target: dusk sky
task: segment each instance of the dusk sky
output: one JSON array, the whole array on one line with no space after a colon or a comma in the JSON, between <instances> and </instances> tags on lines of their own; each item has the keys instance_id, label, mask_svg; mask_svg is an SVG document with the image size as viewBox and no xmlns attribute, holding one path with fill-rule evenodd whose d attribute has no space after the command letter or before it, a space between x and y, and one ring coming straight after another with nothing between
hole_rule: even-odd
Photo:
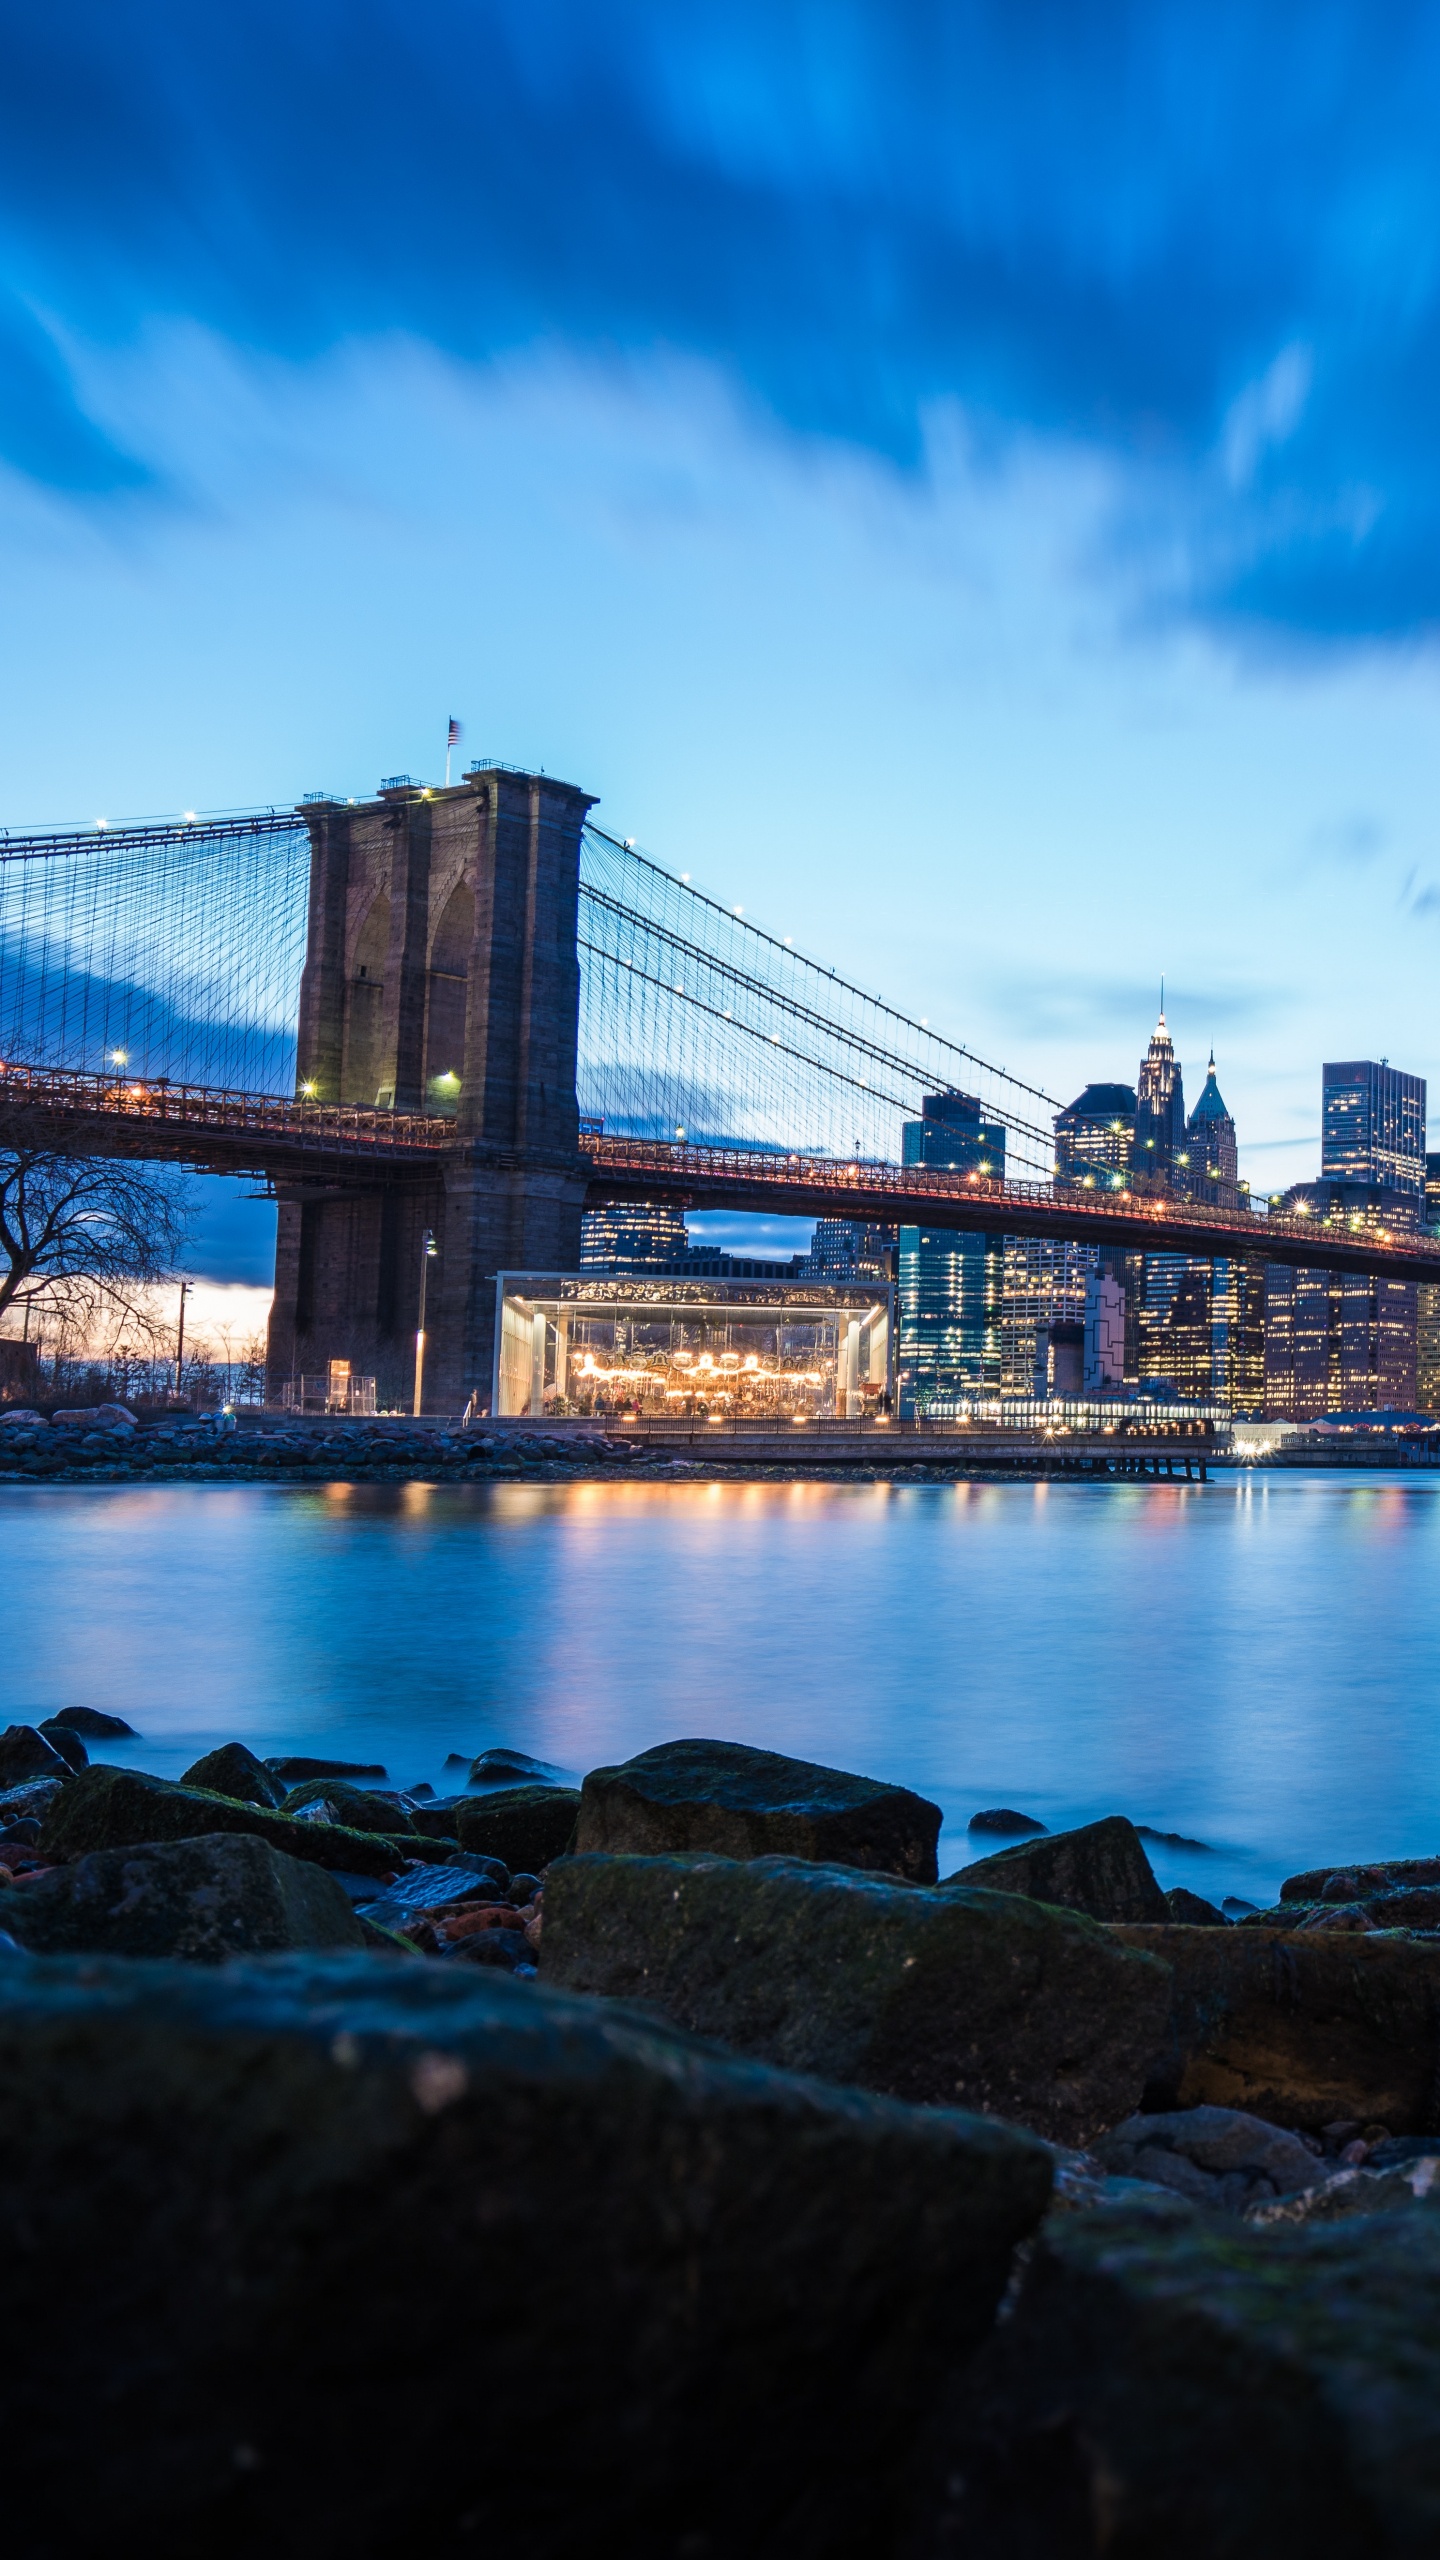
<instances>
[{"instance_id":1,"label":"dusk sky","mask_svg":"<svg viewBox=\"0 0 1440 2560\"><path fill-rule=\"evenodd\" d=\"M1267 1191L1317 1170L1321 1059L1382 1055L1439 1083L1440 827L1435 793L1440 546L1440 11L1376 5L1008 6L624 0L251 0L242 12L80 0L63 12L7 8L0 114L4 818L12 825L370 792L392 770L437 780L452 712L471 752L542 765L601 795L600 819L893 1000L1067 1100L1090 1077L1133 1079L1164 980L1192 1100L1212 1041L1250 1179Z\"/></svg>"}]
</instances>

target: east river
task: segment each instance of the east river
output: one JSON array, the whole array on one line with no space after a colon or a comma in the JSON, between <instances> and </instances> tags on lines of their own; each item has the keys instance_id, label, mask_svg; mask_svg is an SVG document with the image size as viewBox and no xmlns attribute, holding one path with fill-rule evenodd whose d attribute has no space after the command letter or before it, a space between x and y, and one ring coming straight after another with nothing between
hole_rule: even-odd
<instances>
[{"instance_id":1,"label":"east river","mask_svg":"<svg viewBox=\"0 0 1440 2560\"><path fill-rule=\"evenodd\" d=\"M0 1722L30 1721L72 1702L123 1713L143 1739L102 1754L173 1776L218 1741L384 1762L394 1782L453 1788L444 1758L505 1742L575 1773L680 1735L718 1735L908 1783L943 1805L942 1875L972 1854L964 1825L980 1806L1015 1805L1056 1829L1115 1811L1207 1844L1202 1852L1151 1850L1163 1883L1268 1901L1285 1873L1333 1859L1431 1853L1440 1847L1440 1478L1255 1472L1200 1485L672 1485L43 1488L0 1491Z\"/></svg>"}]
</instances>

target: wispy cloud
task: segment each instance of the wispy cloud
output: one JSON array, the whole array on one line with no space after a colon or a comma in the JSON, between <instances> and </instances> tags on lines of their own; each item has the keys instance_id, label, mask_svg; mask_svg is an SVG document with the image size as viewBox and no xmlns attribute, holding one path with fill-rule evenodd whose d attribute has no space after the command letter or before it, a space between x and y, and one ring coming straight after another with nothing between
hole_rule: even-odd
<instances>
[{"instance_id":1,"label":"wispy cloud","mask_svg":"<svg viewBox=\"0 0 1440 2560\"><path fill-rule=\"evenodd\" d=\"M727 367L746 394L797 435L847 439L923 475L926 413L952 398L998 443L1019 434L1090 447L1124 466L1116 552L1145 555L1158 590L1197 614L1324 637L1395 636L1440 623L1440 168L1434 152L1440 65L1431 15L1334 0L1323 23L1279 0L1159 0L1146 12L1057 11L1035 0L938 9L932 0L701 0L368 0L252 0L243 12L77 0L67 11L11 11L0 110L0 233L14 297L0 323L0 450L18 469L91 501L137 484L141 466L97 426L60 352L65 340L126 341L159 313L290 359L397 331L470 359L545 343L587 353L663 348Z\"/></svg>"}]
</instances>

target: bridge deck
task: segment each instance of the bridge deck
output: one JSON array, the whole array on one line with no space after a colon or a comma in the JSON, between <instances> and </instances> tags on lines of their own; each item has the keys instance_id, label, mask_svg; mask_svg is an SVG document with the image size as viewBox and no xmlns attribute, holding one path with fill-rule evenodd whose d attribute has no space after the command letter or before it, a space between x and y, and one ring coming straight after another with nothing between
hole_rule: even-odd
<instances>
[{"instance_id":1,"label":"bridge deck","mask_svg":"<svg viewBox=\"0 0 1440 2560\"><path fill-rule=\"evenodd\" d=\"M793 1216L821 1216L1092 1243L1103 1248L1256 1260L1366 1274L1398 1281L1440 1282L1440 1240L1416 1231L1324 1223L1274 1211L1267 1215L1156 1192L1117 1193L1001 1181L945 1169L589 1134L581 1141L590 1203L640 1197ZM208 1087L0 1064L0 1135L53 1139L92 1153L180 1161L213 1171L259 1174L283 1181L340 1180L373 1184L438 1175L464 1142L449 1119Z\"/></svg>"}]
</instances>

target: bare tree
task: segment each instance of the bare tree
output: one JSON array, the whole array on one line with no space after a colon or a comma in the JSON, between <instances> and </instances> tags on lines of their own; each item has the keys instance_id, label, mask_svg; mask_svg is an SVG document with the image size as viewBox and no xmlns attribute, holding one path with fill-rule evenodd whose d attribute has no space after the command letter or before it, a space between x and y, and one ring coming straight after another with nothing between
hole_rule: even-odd
<instances>
[{"instance_id":1,"label":"bare tree","mask_svg":"<svg viewBox=\"0 0 1440 2560\"><path fill-rule=\"evenodd\" d=\"M0 1141L0 1319L18 1309L32 1335L40 1323L70 1343L90 1342L98 1328L130 1339L149 1326L143 1293L171 1274L186 1243L191 1212L191 1186L177 1169L81 1155L68 1151L43 1115L7 1115Z\"/></svg>"}]
</instances>

